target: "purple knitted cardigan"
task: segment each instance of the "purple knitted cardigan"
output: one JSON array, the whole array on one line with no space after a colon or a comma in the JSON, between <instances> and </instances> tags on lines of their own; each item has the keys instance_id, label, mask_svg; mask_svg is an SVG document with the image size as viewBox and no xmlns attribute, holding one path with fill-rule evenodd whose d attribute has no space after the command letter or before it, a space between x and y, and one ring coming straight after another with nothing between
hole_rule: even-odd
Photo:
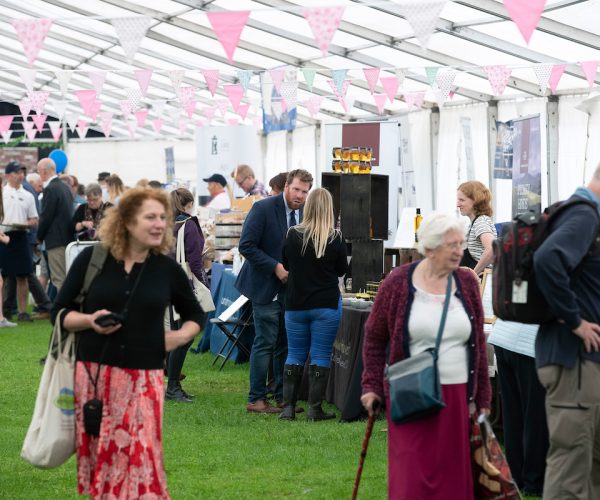
<instances>
[{"instance_id":1,"label":"purple knitted cardigan","mask_svg":"<svg viewBox=\"0 0 600 500\"><path fill-rule=\"evenodd\" d=\"M395 269L384 281L379 288L374 305L365 326L363 354L362 393L373 392L386 399L389 395L388 383L384 383L384 370L386 363L386 352L389 345L389 363L392 364L409 356L408 320L415 290L412 284L412 276L418 261ZM478 282L471 271L458 268L453 274L457 288L456 295L462 302L472 326L468 346L469 377L467 385L469 402L475 402L477 408L490 408L491 400L491 388L488 373L486 343L483 328L483 313Z\"/></svg>"}]
</instances>

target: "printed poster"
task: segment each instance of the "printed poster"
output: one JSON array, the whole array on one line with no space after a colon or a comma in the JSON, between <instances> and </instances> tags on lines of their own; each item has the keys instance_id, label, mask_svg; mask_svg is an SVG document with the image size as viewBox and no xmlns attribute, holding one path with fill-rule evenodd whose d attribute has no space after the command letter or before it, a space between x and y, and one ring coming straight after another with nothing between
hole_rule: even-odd
<instances>
[{"instance_id":1,"label":"printed poster","mask_svg":"<svg viewBox=\"0 0 600 500\"><path fill-rule=\"evenodd\" d=\"M495 158L494 162L493 175L494 179L512 179L513 149L513 121L504 122L496 121L496 127L497 131L496 140Z\"/></svg>"},{"instance_id":2,"label":"printed poster","mask_svg":"<svg viewBox=\"0 0 600 500\"><path fill-rule=\"evenodd\" d=\"M512 192L512 210L513 216L529 211L541 212L541 150L540 119L537 115L532 117L517 120L513 121L513 143L512 176L513 181Z\"/></svg>"}]
</instances>

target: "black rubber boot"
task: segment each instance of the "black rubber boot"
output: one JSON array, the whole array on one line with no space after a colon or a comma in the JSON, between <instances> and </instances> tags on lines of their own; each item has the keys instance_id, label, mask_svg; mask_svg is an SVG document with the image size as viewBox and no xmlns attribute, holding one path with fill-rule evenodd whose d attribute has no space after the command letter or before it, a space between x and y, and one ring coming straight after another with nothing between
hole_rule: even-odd
<instances>
[{"instance_id":1,"label":"black rubber boot","mask_svg":"<svg viewBox=\"0 0 600 500\"><path fill-rule=\"evenodd\" d=\"M179 402L187 403L191 403L192 399L184 392L179 381L180 380L173 380L169 379L165 395L165 399L174 401Z\"/></svg>"},{"instance_id":2,"label":"black rubber boot","mask_svg":"<svg viewBox=\"0 0 600 500\"><path fill-rule=\"evenodd\" d=\"M316 421L332 419L336 418L335 413L328 413L324 412L321 405L324 398L325 392L327 385L330 369L314 365L309 365L309 386L308 405L307 420L312 421Z\"/></svg>"},{"instance_id":3,"label":"black rubber boot","mask_svg":"<svg viewBox=\"0 0 600 500\"><path fill-rule=\"evenodd\" d=\"M283 420L295 420L296 406L299 388L302 380L303 370L303 366L299 365L292 365L286 364L284 367L283 390L283 398L284 406L279 418Z\"/></svg>"}]
</instances>

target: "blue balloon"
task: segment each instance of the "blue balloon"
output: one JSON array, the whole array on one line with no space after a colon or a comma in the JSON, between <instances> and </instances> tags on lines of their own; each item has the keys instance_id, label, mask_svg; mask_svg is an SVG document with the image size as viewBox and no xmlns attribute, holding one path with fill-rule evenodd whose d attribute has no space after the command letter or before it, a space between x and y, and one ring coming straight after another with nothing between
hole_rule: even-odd
<instances>
[{"instance_id":1,"label":"blue balloon","mask_svg":"<svg viewBox=\"0 0 600 500\"><path fill-rule=\"evenodd\" d=\"M49 158L53 160L56 165L56 171L58 174L63 173L68 163L68 158L66 154L63 150L59 149L55 149L49 154Z\"/></svg>"}]
</instances>

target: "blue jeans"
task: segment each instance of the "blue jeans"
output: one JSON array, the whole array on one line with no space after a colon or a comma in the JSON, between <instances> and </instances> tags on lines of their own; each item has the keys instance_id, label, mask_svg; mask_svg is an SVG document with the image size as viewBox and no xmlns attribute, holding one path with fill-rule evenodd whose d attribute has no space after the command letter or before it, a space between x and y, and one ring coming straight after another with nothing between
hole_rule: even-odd
<instances>
[{"instance_id":1,"label":"blue jeans","mask_svg":"<svg viewBox=\"0 0 600 500\"><path fill-rule=\"evenodd\" d=\"M286 364L299 365L304 366L310 351L311 364L329 369L333 344L337 334L342 312L341 297L337 309L321 308L307 310L285 311L285 322L288 338L289 350Z\"/></svg>"},{"instance_id":2,"label":"blue jeans","mask_svg":"<svg viewBox=\"0 0 600 500\"><path fill-rule=\"evenodd\" d=\"M274 397L279 402L283 401L283 374L285 361L287 354L287 342L283 316L285 297L285 292L279 291L278 299L265 305L252 302L255 334L250 357L250 388L248 402L254 402L267 399L267 379L269 364L272 358L275 384Z\"/></svg>"}]
</instances>

